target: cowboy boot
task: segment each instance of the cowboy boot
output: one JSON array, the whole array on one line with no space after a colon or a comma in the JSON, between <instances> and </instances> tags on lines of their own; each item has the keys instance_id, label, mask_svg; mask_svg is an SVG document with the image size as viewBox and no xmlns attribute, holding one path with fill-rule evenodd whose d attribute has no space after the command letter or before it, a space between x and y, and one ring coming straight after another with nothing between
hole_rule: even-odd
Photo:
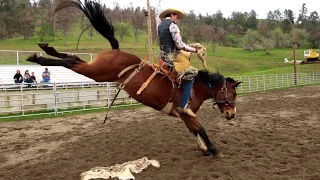
<instances>
[{"instance_id":1,"label":"cowboy boot","mask_svg":"<svg viewBox=\"0 0 320 180\"><path fill-rule=\"evenodd\" d=\"M183 108L179 106L177 107L177 111L180 113L185 113L189 115L189 116L196 117L196 115L190 108L189 104L188 103L183 107L185 108Z\"/></svg>"},{"instance_id":2,"label":"cowboy boot","mask_svg":"<svg viewBox=\"0 0 320 180\"><path fill-rule=\"evenodd\" d=\"M190 80L187 80L183 82L182 87L182 95L181 97L180 106L177 107L177 111L180 113L185 113L193 117L196 117L196 114L191 110L188 102L191 96L192 88L194 81L194 79Z\"/></svg>"}]
</instances>

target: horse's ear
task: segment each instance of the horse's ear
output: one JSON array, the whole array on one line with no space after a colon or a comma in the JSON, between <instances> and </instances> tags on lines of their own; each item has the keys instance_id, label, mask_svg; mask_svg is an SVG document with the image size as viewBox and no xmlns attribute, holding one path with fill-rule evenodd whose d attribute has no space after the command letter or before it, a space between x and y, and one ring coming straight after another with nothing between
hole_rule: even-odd
<instances>
[{"instance_id":1,"label":"horse's ear","mask_svg":"<svg viewBox=\"0 0 320 180\"><path fill-rule=\"evenodd\" d=\"M234 88L235 87L236 87L243 82L241 81L236 81L235 84Z\"/></svg>"}]
</instances>

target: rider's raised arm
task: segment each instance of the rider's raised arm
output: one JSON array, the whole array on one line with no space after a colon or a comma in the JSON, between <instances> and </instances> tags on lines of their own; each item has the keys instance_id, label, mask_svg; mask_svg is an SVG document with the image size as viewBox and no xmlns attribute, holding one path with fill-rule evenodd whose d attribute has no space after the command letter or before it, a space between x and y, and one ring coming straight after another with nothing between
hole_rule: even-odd
<instances>
[{"instance_id":1,"label":"rider's raised arm","mask_svg":"<svg viewBox=\"0 0 320 180\"><path fill-rule=\"evenodd\" d=\"M171 23L171 25L169 27L173 39L177 48L180 49L191 52L196 52L196 49L192 47L189 46L183 42L181 37L179 28L178 27L175 23Z\"/></svg>"}]
</instances>

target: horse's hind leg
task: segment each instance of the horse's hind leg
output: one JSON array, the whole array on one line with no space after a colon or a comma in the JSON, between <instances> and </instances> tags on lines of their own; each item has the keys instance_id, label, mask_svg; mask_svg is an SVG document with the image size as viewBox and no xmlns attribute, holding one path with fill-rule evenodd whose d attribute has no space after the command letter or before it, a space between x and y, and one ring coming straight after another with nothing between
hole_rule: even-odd
<instances>
[{"instance_id":1,"label":"horse's hind leg","mask_svg":"<svg viewBox=\"0 0 320 180\"><path fill-rule=\"evenodd\" d=\"M203 154L203 155L208 156L212 154L213 155L216 157L223 157L223 155L216 149L212 143L203 127L201 125L199 121L195 118L187 115L181 114L180 113L180 118L183 120L190 131L196 138L198 145L198 147L202 150ZM203 142L204 140L204 144Z\"/></svg>"},{"instance_id":2,"label":"horse's hind leg","mask_svg":"<svg viewBox=\"0 0 320 180\"><path fill-rule=\"evenodd\" d=\"M45 66L62 66L70 69L71 68L75 66L73 65L80 64L86 64L86 62L76 57L67 58L61 59L63 60L50 58L40 56L39 58L36 54L32 54L34 55L29 56L26 61L37 63L40 65Z\"/></svg>"},{"instance_id":3,"label":"horse's hind leg","mask_svg":"<svg viewBox=\"0 0 320 180\"><path fill-rule=\"evenodd\" d=\"M68 53L60 53L56 51L53 47L48 46L48 43L38 43L38 46L42 49L49 55L50 55L54 57L63 58L61 59L69 58L73 58L77 56L66 54Z\"/></svg>"}]
</instances>

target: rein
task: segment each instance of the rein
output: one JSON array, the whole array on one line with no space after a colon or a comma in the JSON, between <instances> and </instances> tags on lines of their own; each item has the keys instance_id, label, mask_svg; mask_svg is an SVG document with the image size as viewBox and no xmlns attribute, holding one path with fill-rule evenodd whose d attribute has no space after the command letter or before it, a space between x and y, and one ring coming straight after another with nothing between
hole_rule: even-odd
<instances>
[{"instance_id":1,"label":"rein","mask_svg":"<svg viewBox=\"0 0 320 180\"><path fill-rule=\"evenodd\" d=\"M224 95L224 100L216 100L216 99L212 90L212 86L208 81L208 86L211 92L213 100L213 106L217 104L223 104L228 105L234 107L235 107L235 101L232 101L228 99L227 92L228 88L227 90L226 83L227 83L225 79L224 82L224 83L221 89L220 88L220 93L223 93Z\"/></svg>"}]
</instances>

